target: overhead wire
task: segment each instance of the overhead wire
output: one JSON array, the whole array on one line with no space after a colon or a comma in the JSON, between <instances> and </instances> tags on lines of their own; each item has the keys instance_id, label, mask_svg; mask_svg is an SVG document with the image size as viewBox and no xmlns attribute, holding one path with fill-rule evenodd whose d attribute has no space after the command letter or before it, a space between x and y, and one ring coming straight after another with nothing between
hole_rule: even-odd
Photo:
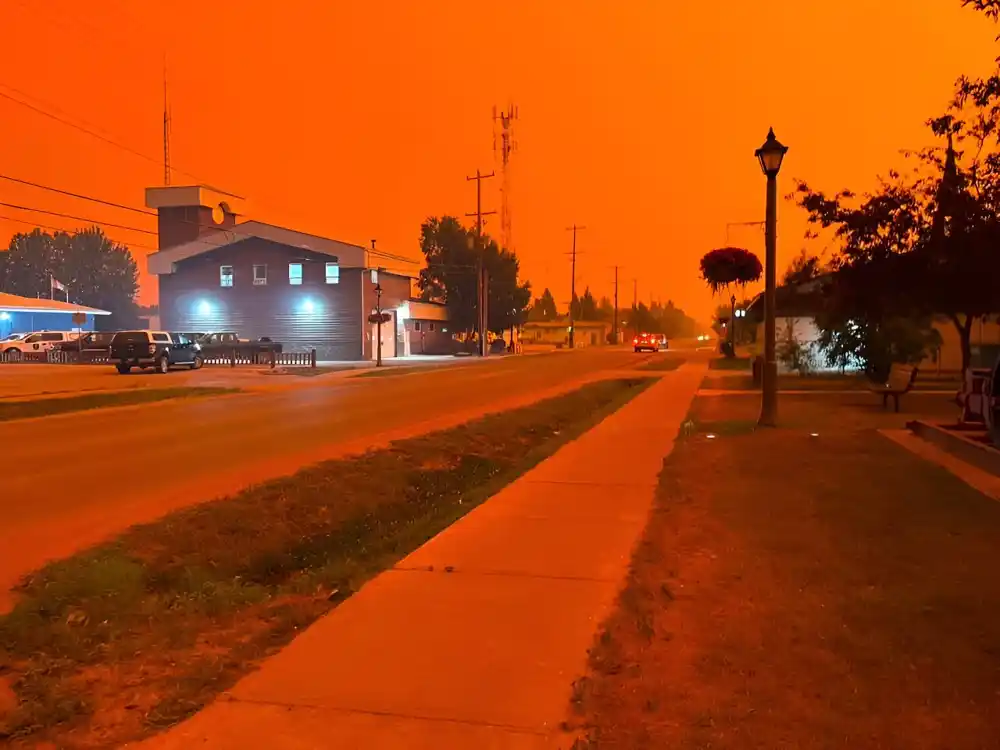
<instances>
[{"instance_id":1,"label":"overhead wire","mask_svg":"<svg viewBox=\"0 0 1000 750\"><path fill-rule=\"evenodd\" d=\"M89 201L103 205L152 217L159 216L156 212L127 205L83 194L4 174L0 174L0 179L74 198ZM419 265L420 261L378 250L364 249L368 253L378 257L414 265ZM93 222L97 224L103 223L123 229L154 235L159 233L150 230L98 221ZM0 205L54 215L61 215L56 212L30 207L12 204L0 203ZM232 235L248 238L256 236L250 233L227 227L220 230ZM199 226L203 226L199 221L178 218L176 221ZM94 221L86 218L63 214L62 217L82 221Z\"/></svg>"},{"instance_id":2,"label":"overhead wire","mask_svg":"<svg viewBox=\"0 0 1000 750\"><path fill-rule=\"evenodd\" d=\"M0 90L0 97L26 108L38 114L64 125L75 129L105 143L113 146L158 166L163 166L163 160L140 151L96 131L97 127L88 123L89 127L73 122L42 107L23 100L4 92ZM199 176L171 165L170 170L189 177L209 187L208 182ZM39 97L28 94L17 88L0 81L0 86L23 96L41 102L45 101ZM81 122L86 122L82 117L66 114L77 119ZM45 103L49 108L60 109L49 103ZM221 189L220 192L229 192ZM234 197L243 197L234 194Z\"/></svg>"},{"instance_id":3,"label":"overhead wire","mask_svg":"<svg viewBox=\"0 0 1000 750\"><path fill-rule=\"evenodd\" d=\"M103 199L49 186L23 179L14 177L8 175L0 174L0 179L47 191L112 207L137 213L156 217L157 213L155 212L126 205Z\"/></svg>"},{"instance_id":4,"label":"overhead wire","mask_svg":"<svg viewBox=\"0 0 1000 750\"><path fill-rule=\"evenodd\" d=\"M75 230L62 227L57 227L4 215L0 215L0 221L6 221L23 224L40 229L44 229L57 232L67 233ZM125 245L130 248L133 247L155 251L158 249L151 246L130 242L126 243L122 242L117 244Z\"/></svg>"},{"instance_id":5,"label":"overhead wire","mask_svg":"<svg viewBox=\"0 0 1000 750\"><path fill-rule=\"evenodd\" d=\"M159 234L155 231L99 220L38 208L3 202L0 202L0 206L31 212L40 213L56 217L63 218L95 224L156 236Z\"/></svg>"}]
</instances>

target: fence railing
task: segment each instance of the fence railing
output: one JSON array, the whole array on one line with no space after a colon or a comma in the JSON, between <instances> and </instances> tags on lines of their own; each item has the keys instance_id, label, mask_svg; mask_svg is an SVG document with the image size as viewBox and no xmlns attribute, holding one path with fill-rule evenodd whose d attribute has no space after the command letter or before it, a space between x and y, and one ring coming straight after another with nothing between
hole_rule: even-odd
<instances>
[{"instance_id":1,"label":"fence railing","mask_svg":"<svg viewBox=\"0 0 1000 750\"><path fill-rule=\"evenodd\" d=\"M203 363L207 365L228 366L266 366L272 368L279 366L308 367L315 368L317 361L315 348L305 352L243 352L236 349L203 357ZM61 364L69 365L76 364L112 364L109 354L103 352L73 351L39 351L19 352L0 353L0 364L32 363Z\"/></svg>"}]
</instances>

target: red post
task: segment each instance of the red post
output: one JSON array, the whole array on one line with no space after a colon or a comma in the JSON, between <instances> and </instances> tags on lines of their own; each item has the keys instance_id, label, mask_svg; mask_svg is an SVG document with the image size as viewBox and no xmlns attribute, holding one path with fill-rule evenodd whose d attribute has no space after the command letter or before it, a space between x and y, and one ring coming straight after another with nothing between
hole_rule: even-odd
<instances>
[{"instance_id":1,"label":"red post","mask_svg":"<svg viewBox=\"0 0 1000 750\"><path fill-rule=\"evenodd\" d=\"M236 351L235 347L231 349L230 362L230 366L235 369L236 363Z\"/></svg>"}]
</instances>

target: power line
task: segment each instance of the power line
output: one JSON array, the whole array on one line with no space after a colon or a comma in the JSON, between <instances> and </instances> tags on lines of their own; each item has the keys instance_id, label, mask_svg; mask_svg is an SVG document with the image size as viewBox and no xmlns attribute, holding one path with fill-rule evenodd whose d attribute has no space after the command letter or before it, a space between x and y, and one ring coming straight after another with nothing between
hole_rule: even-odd
<instances>
[{"instance_id":1,"label":"power line","mask_svg":"<svg viewBox=\"0 0 1000 750\"><path fill-rule=\"evenodd\" d=\"M2 202L0 202L0 206L31 212L40 213L56 217L63 218L116 228L156 236L159 234L155 231L103 221L37 208Z\"/></svg>"},{"instance_id":2,"label":"power line","mask_svg":"<svg viewBox=\"0 0 1000 750\"><path fill-rule=\"evenodd\" d=\"M16 218L4 215L0 215L0 221L7 221L22 224L36 228L65 233L77 230L67 229L63 227L57 227ZM129 242L127 243L119 243L130 248L135 247L155 251L158 249L151 246Z\"/></svg>"},{"instance_id":3,"label":"power line","mask_svg":"<svg viewBox=\"0 0 1000 750\"><path fill-rule=\"evenodd\" d=\"M75 198L89 201L141 214L157 217L157 213L152 211L137 208L94 197L72 192L70 191L45 185L22 179L0 174L0 179L6 180L20 184L64 195Z\"/></svg>"},{"instance_id":4,"label":"power line","mask_svg":"<svg viewBox=\"0 0 1000 750\"><path fill-rule=\"evenodd\" d=\"M53 187L7 175L0 174L1 179L47 191L120 209L152 217L159 217L156 212L138 208L58 188ZM417 264L420 262L405 257L381 251L369 250L370 253L388 259L411 264ZM236 228L224 228L224 232L237 236L248 238L254 237L255 235L240 231ZM202 222L184 219L176 219L176 221L197 226L203 226ZM121 228L152 234L157 233L146 230L120 225ZM46 211L38 209L44 213L54 213ZM100 224L103 222L94 222Z\"/></svg>"},{"instance_id":5,"label":"power line","mask_svg":"<svg viewBox=\"0 0 1000 750\"><path fill-rule=\"evenodd\" d=\"M135 149L114 139L96 132L97 126L87 123L88 127L73 122L43 108L0 91L1 97L66 126L80 131L107 144L111 145L158 166L164 165L163 161ZM8 84L0 82L0 86L42 103L58 112L59 108L45 101L39 97L29 94ZM187 176L208 187L207 181L198 176L167 164L168 169ZM66 114L86 123L84 119L76 115Z\"/></svg>"}]
</instances>

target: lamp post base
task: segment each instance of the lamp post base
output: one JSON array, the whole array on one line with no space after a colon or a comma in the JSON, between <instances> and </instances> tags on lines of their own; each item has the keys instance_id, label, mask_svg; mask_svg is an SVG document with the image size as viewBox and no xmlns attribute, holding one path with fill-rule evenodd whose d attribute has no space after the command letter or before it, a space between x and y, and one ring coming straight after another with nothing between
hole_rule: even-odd
<instances>
[{"instance_id":1,"label":"lamp post base","mask_svg":"<svg viewBox=\"0 0 1000 750\"><path fill-rule=\"evenodd\" d=\"M764 362L763 367L762 394L761 411L758 421L758 427L777 427L777 362Z\"/></svg>"}]
</instances>

